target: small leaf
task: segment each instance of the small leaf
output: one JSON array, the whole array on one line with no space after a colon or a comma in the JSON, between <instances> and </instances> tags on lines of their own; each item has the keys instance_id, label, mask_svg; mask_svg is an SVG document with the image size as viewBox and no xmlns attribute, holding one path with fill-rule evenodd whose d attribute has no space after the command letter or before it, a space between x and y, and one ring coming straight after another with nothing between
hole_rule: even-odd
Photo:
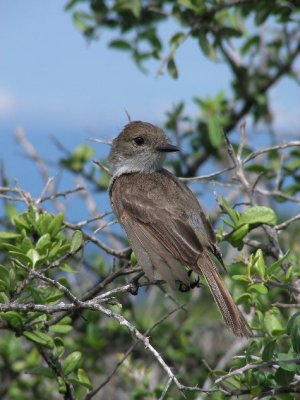
<instances>
[{"instance_id":1,"label":"small leaf","mask_svg":"<svg viewBox=\"0 0 300 400\"><path fill-rule=\"evenodd\" d=\"M170 46L178 47L182 43L185 38L185 34L182 32L177 32L170 38L169 42Z\"/></svg>"},{"instance_id":2,"label":"small leaf","mask_svg":"<svg viewBox=\"0 0 300 400\"><path fill-rule=\"evenodd\" d=\"M287 331L290 335L293 349L296 353L300 353L300 312L298 312L292 316L289 321L287 327Z\"/></svg>"},{"instance_id":3,"label":"small leaf","mask_svg":"<svg viewBox=\"0 0 300 400\"><path fill-rule=\"evenodd\" d=\"M167 68L170 75L175 79L179 78L178 77L178 72L175 62L173 58L172 58L168 61L167 66Z\"/></svg>"},{"instance_id":4,"label":"small leaf","mask_svg":"<svg viewBox=\"0 0 300 400\"><path fill-rule=\"evenodd\" d=\"M234 210L223 196L221 196L221 199L222 205L226 212L230 217L236 226L238 224L239 218L240 217L238 212Z\"/></svg>"},{"instance_id":5,"label":"small leaf","mask_svg":"<svg viewBox=\"0 0 300 400\"><path fill-rule=\"evenodd\" d=\"M300 318L296 318L298 319L294 322L293 327L291 334L292 344L294 351L299 354L300 352Z\"/></svg>"},{"instance_id":6,"label":"small leaf","mask_svg":"<svg viewBox=\"0 0 300 400\"><path fill-rule=\"evenodd\" d=\"M9 325L10 325L16 329L16 330L20 330L22 328L23 324L23 320L19 313L15 311L7 311L9 312L4 312L0 313L1 318L7 321Z\"/></svg>"},{"instance_id":7,"label":"small leaf","mask_svg":"<svg viewBox=\"0 0 300 400\"><path fill-rule=\"evenodd\" d=\"M131 44L126 41L122 39L116 39L111 41L110 42L108 46L109 47L114 49L123 50L130 50L131 48Z\"/></svg>"},{"instance_id":8,"label":"small leaf","mask_svg":"<svg viewBox=\"0 0 300 400\"><path fill-rule=\"evenodd\" d=\"M239 297L235 299L235 303L238 305L248 303L251 299L251 295L248 293L243 293L243 294L239 296Z\"/></svg>"},{"instance_id":9,"label":"small leaf","mask_svg":"<svg viewBox=\"0 0 300 400\"><path fill-rule=\"evenodd\" d=\"M253 266L255 271L256 271L260 278L264 278L266 269L263 253L261 249L258 249L255 255L254 259L255 261Z\"/></svg>"},{"instance_id":10,"label":"small leaf","mask_svg":"<svg viewBox=\"0 0 300 400\"><path fill-rule=\"evenodd\" d=\"M266 362L274 359L274 351L276 344L277 339L272 339L272 340L268 342L264 348L263 352L262 353L262 360Z\"/></svg>"},{"instance_id":11,"label":"small leaf","mask_svg":"<svg viewBox=\"0 0 300 400\"><path fill-rule=\"evenodd\" d=\"M248 234L249 230L249 224L245 224L241 226L240 226L230 235L230 239L232 242L236 242L241 240Z\"/></svg>"},{"instance_id":12,"label":"small leaf","mask_svg":"<svg viewBox=\"0 0 300 400\"><path fill-rule=\"evenodd\" d=\"M56 236L57 233L63 229L63 217L64 219L63 213L58 213L52 220L50 223L50 225L48 227L48 231L51 235L52 237Z\"/></svg>"},{"instance_id":13,"label":"small leaf","mask_svg":"<svg viewBox=\"0 0 300 400\"><path fill-rule=\"evenodd\" d=\"M31 262L31 264L33 267L34 268L39 260L40 260L40 256L38 252L34 249L30 249L27 253L26 255L30 258Z\"/></svg>"},{"instance_id":14,"label":"small leaf","mask_svg":"<svg viewBox=\"0 0 300 400\"><path fill-rule=\"evenodd\" d=\"M276 381L276 382L283 386L288 386L292 381L294 377L295 373L296 372L291 371L287 371L280 367L276 370L276 372L274 377Z\"/></svg>"},{"instance_id":15,"label":"small leaf","mask_svg":"<svg viewBox=\"0 0 300 400\"><path fill-rule=\"evenodd\" d=\"M297 320L300 319L300 311L298 312L297 312L290 317L288 322L287 325L287 333L290 335L292 332L294 325L294 324L298 324Z\"/></svg>"},{"instance_id":16,"label":"small leaf","mask_svg":"<svg viewBox=\"0 0 300 400\"><path fill-rule=\"evenodd\" d=\"M285 330L281 322L281 315L279 310L278 309L274 307L265 313L264 320L264 324L267 331L270 335L277 335L281 334L286 331Z\"/></svg>"},{"instance_id":17,"label":"small leaf","mask_svg":"<svg viewBox=\"0 0 300 400\"><path fill-rule=\"evenodd\" d=\"M250 292L254 292L265 295L266 294L268 293L268 288L262 283L256 283L250 286L249 285L248 291Z\"/></svg>"},{"instance_id":18,"label":"small leaf","mask_svg":"<svg viewBox=\"0 0 300 400\"><path fill-rule=\"evenodd\" d=\"M262 224L275 225L277 222L277 217L274 211L271 209L267 207L261 206L256 206L254 207L248 208L241 216L238 222L238 226L240 226L244 224Z\"/></svg>"},{"instance_id":19,"label":"small leaf","mask_svg":"<svg viewBox=\"0 0 300 400\"><path fill-rule=\"evenodd\" d=\"M76 351L68 355L64 361L62 369L63 373L64 377L65 376L77 369L80 363L82 355L81 352Z\"/></svg>"},{"instance_id":20,"label":"small leaf","mask_svg":"<svg viewBox=\"0 0 300 400\"><path fill-rule=\"evenodd\" d=\"M211 145L215 148L220 148L223 142L223 130L218 116L214 114L215 115L211 115L208 119L208 132L209 138Z\"/></svg>"},{"instance_id":21,"label":"small leaf","mask_svg":"<svg viewBox=\"0 0 300 400\"><path fill-rule=\"evenodd\" d=\"M70 325L58 324L54 324L49 327L49 331L56 333L65 334L70 333L72 331L73 327Z\"/></svg>"},{"instance_id":22,"label":"small leaf","mask_svg":"<svg viewBox=\"0 0 300 400\"><path fill-rule=\"evenodd\" d=\"M296 360L291 362L292 361L286 362L286 360L296 359L298 358L298 354L293 352L289 352L287 353L277 353L276 355L277 357L276 358L280 367L284 370L287 371L295 372L296 371L298 366Z\"/></svg>"},{"instance_id":23,"label":"small leaf","mask_svg":"<svg viewBox=\"0 0 300 400\"><path fill-rule=\"evenodd\" d=\"M51 239L49 233L45 233L47 234L42 235L37 242L35 247L37 251L38 250L43 251L43 250L51 245Z\"/></svg>"},{"instance_id":24,"label":"small leaf","mask_svg":"<svg viewBox=\"0 0 300 400\"><path fill-rule=\"evenodd\" d=\"M58 385L58 389L59 393L65 394L67 390L66 384L63 378L59 376L57 378Z\"/></svg>"},{"instance_id":25,"label":"small leaf","mask_svg":"<svg viewBox=\"0 0 300 400\"><path fill-rule=\"evenodd\" d=\"M249 283L249 280L247 276L243 275L234 275L233 274L232 279L236 281L240 281Z\"/></svg>"},{"instance_id":26,"label":"small leaf","mask_svg":"<svg viewBox=\"0 0 300 400\"><path fill-rule=\"evenodd\" d=\"M77 375L79 382L90 390L92 389L92 386L89 378L86 372L81 368L79 368L77 372Z\"/></svg>"},{"instance_id":27,"label":"small leaf","mask_svg":"<svg viewBox=\"0 0 300 400\"><path fill-rule=\"evenodd\" d=\"M134 252L131 252L130 261L131 265L133 266L137 265L137 258Z\"/></svg>"},{"instance_id":28,"label":"small leaf","mask_svg":"<svg viewBox=\"0 0 300 400\"><path fill-rule=\"evenodd\" d=\"M11 232L0 232L0 239L4 240L11 239L15 239L20 237L21 235L19 233Z\"/></svg>"},{"instance_id":29,"label":"small leaf","mask_svg":"<svg viewBox=\"0 0 300 400\"><path fill-rule=\"evenodd\" d=\"M49 349L53 349L54 347L54 343L52 338L48 335L42 332L38 331L25 331L23 334L27 339L43 347L45 347Z\"/></svg>"},{"instance_id":30,"label":"small leaf","mask_svg":"<svg viewBox=\"0 0 300 400\"><path fill-rule=\"evenodd\" d=\"M267 273L270 274L276 271L276 269L280 267L285 259L287 258L290 252L290 250L288 250L283 257L272 264L267 268Z\"/></svg>"},{"instance_id":31,"label":"small leaf","mask_svg":"<svg viewBox=\"0 0 300 400\"><path fill-rule=\"evenodd\" d=\"M290 281L293 275L294 270L294 266L292 265L291 265L286 272L284 278L284 282L286 283Z\"/></svg>"},{"instance_id":32,"label":"small leaf","mask_svg":"<svg viewBox=\"0 0 300 400\"><path fill-rule=\"evenodd\" d=\"M72 236L70 250L72 253L75 252L81 248L83 244L83 236L81 231L79 230L75 230Z\"/></svg>"},{"instance_id":33,"label":"small leaf","mask_svg":"<svg viewBox=\"0 0 300 400\"><path fill-rule=\"evenodd\" d=\"M131 8L132 12L136 19L139 19L141 14L142 7L141 2L141 0L132 0L131 3Z\"/></svg>"},{"instance_id":34,"label":"small leaf","mask_svg":"<svg viewBox=\"0 0 300 400\"><path fill-rule=\"evenodd\" d=\"M199 39L199 44L204 54L208 58L211 60L215 60L217 59L217 55L215 47L209 42L205 34L200 34Z\"/></svg>"}]
</instances>

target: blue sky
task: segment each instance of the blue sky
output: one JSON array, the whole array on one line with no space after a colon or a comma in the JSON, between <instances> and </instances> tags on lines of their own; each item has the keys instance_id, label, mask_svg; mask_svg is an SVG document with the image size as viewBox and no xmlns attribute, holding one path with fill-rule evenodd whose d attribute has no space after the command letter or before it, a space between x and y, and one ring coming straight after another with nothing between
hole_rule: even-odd
<instances>
[{"instance_id":1,"label":"blue sky","mask_svg":"<svg viewBox=\"0 0 300 400\"><path fill-rule=\"evenodd\" d=\"M6 129L13 130L17 124L28 130L38 129L40 133L48 133L55 129L63 131L90 131L105 135L107 129L119 130L126 121L125 107L135 119L145 119L158 123L163 121L166 110L173 104L183 99L187 100L189 109L193 110L191 96L215 95L219 90L229 88L229 72L221 65L207 61L196 48L196 44L189 41L180 49L176 58L179 66L180 80L173 80L167 74L156 79L157 62L151 62L149 75L145 75L139 71L126 52L107 49L106 44L112 34L103 31L99 41L88 44L73 25L70 13L65 13L63 9L64 2L60 0L14 0L10 1L0 0L0 115L4 119ZM300 101L300 90L291 82L285 81L272 93L277 107L284 113L285 107L293 113L296 98ZM167 36L174 26L166 26L164 30Z\"/></svg>"},{"instance_id":2,"label":"blue sky","mask_svg":"<svg viewBox=\"0 0 300 400\"><path fill-rule=\"evenodd\" d=\"M60 138L68 147L73 148L87 137L94 136L110 138L116 135L127 121L124 108L128 110L133 119L140 119L159 124L163 122L166 111L174 104L181 100L186 100L189 112L195 113L196 109L191 100L193 96L214 95L223 89L229 89L229 73L224 66L207 61L200 53L193 42L187 41L178 52L176 57L181 77L175 81L166 74L156 79L157 62L148 63L149 74L145 75L139 71L127 53L109 49L105 46L109 39L116 36L103 31L99 41L88 44L72 23L71 14L64 12L65 1L57 0L0 0L0 158L4 159L12 175L23 178L24 170L17 170L20 161L13 137L13 131L18 126L23 127L27 134L43 155L54 157L55 149L48 139L48 135L53 134ZM276 118L275 125L281 133L299 133L300 119L299 115L300 97L300 88L293 82L285 78L271 93L272 102ZM174 26L170 24L163 28L163 33L168 37Z\"/></svg>"},{"instance_id":3,"label":"blue sky","mask_svg":"<svg viewBox=\"0 0 300 400\"><path fill-rule=\"evenodd\" d=\"M1 0L0 5L0 46L1 54L0 98L10 127L13 128L16 123L31 129L44 127L43 132L53 128L97 131L101 133L104 128L120 129L126 120L124 108L128 110L135 119L145 119L162 122L164 114L171 104L184 99L190 99L192 94L216 93L223 87L229 76L225 68L206 62L199 52L192 53L193 44L186 44L178 56L180 79L175 81L166 74L160 78L156 78L157 63L151 62L149 75L145 75L139 71L127 53L107 49L106 44L113 33L103 32L99 41L88 44L72 23L71 14L63 11L62 1L58 0L14 0L9 2ZM165 27L167 32L171 27ZM209 75L214 77L208 80Z\"/></svg>"}]
</instances>

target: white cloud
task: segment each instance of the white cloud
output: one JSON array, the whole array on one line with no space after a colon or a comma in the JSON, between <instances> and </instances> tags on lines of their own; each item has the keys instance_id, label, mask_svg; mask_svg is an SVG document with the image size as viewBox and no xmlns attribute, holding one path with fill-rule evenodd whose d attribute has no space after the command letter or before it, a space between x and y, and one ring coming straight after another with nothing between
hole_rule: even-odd
<instances>
[{"instance_id":1,"label":"white cloud","mask_svg":"<svg viewBox=\"0 0 300 400\"><path fill-rule=\"evenodd\" d=\"M13 94L7 90L0 88L0 117L5 117L10 114L15 107L15 102Z\"/></svg>"}]
</instances>

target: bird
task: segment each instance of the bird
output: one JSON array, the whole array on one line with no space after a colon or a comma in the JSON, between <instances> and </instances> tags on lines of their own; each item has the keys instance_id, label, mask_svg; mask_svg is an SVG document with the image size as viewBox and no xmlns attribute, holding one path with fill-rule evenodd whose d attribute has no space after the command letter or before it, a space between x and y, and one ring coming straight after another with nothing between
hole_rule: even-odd
<instances>
[{"instance_id":1,"label":"bird","mask_svg":"<svg viewBox=\"0 0 300 400\"><path fill-rule=\"evenodd\" d=\"M162 129L148 122L132 121L125 126L121 132L112 142L110 153L108 159L112 175L109 187L109 194L112 208L117 218L127 235L131 247L137 258L138 263L147 278L151 281L158 275L175 290L177 281L189 287L191 283L189 271L203 276L220 311L226 326L238 337L248 337L253 336L251 330L243 315L235 303L218 272L216 264L220 263L225 268L220 249L217 244L214 229L194 194L185 183L181 181L173 174L162 166L168 153L180 151L179 147L172 145Z\"/></svg>"}]
</instances>

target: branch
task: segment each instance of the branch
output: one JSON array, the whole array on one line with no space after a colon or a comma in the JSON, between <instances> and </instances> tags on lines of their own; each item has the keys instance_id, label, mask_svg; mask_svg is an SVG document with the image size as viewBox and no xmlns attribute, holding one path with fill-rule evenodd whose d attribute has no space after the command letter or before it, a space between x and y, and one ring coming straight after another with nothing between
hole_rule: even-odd
<instances>
[{"instance_id":1,"label":"branch","mask_svg":"<svg viewBox=\"0 0 300 400\"><path fill-rule=\"evenodd\" d=\"M122 358L116 365L112 371L104 381L95 389L86 395L85 400L89 400L105 386L111 379L118 369L124 362L126 359L132 352L135 348L139 342L135 341L137 342L133 343L123 356ZM156 327L170 316L185 306L185 304L183 305L177 306L177 307L166 314L156 322L155 323L152 327L147 330L144 335L149 335ZM172 381L170 377L169 380L171 385Z\"/></svg>"},{"instance_id":2,"label":"branch","mask_svg":"<svg viewBox=\"0 0 300 400\"><path fill-rule=\"evenodd\" d=\"M300 358L298 357L299 358L295 358L277 361L272 361L263 363L259 363L247 364L244 366L228 373L219 378L215 380L215 384L218 384L228 378L235 375L239 375L248 370L253 369L257 369L270 367L277 366L281 363L288 363L286 364L294 363L299 364L300 362Z\"/></svg>"}]
</instances>

